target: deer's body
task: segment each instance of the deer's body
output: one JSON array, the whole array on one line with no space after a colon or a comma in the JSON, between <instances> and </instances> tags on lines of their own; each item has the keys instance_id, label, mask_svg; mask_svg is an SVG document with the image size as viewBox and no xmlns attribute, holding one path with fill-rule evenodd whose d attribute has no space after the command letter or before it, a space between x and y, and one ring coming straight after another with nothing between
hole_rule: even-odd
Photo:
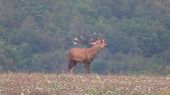
<instances>
[{"instance_id":1,"label":"deer's body","mask_svg":"<svg viewBox=\"0 0 170 95\"><path fill-rule=\"evenodd\" d=\"M76 66L77 62L83 63L85 67L86 71L86 73L89 73L89 69L91 61L95 58L95 57L101 50L101 49L105 47L106 43L104 42L101 43L101 42L99 39L97 43L97 41L90 44L93 46L90 48L73 48L69 50L68 55L69 63L68 67L68 71L69 73L71 69L75 66Z\"/></svg>"},{"instance_id":2,"label":"deer's body","mask_svg":"<svg viewBox=\"0 0 170 95\"><path fill-rule=\"evenodd\" d=\"M69 60L73 60L79 62L88 62L92 61L97 54L100 50L100 48L95 46L94 46L90 48L74 48L70 49L70 51L68 53Z\"/></svg>"}]
</instances>

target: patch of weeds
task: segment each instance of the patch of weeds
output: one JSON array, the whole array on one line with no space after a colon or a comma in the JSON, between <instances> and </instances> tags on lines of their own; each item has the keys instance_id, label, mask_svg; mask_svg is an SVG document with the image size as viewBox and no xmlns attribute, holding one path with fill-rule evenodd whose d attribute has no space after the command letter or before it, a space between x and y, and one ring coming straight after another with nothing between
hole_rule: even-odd
<instances>
[{"instance_id":1,"label":"patch of weeds","mask_svg":"<svg viewBox=\"0 0 170 95\"><path fill-rule=\"evenodd\" d=\"M89 93L89 95L105 95L103 91L101 91L91 90Z\"/></svg>"},{"instance_id":2,"label":"patch of weeds","mask_svg":"<svg viewBox=\"0 0 170 95\"><path fill-rule=\"evenodd\" d=\"M144 95L140 92L133 92L135 93L131 93L130 95Z\"/></svg>"},{"instance_id":3,"label":"patch of weeds","mask_svg":"<svg viewBox=\"0 0 170 95\"><path fill-rule=\"evenodd\" d=\"M111 89L109 95L111 93L113 95L117 94L116 93L116 88L113 84L110 89Z\"/></svg>"},{"instance_id":4,"label":"patch of weeds","mask_svg":"<svg viewBox=\"0 0 170 95\"><path fill-rule=\"evenodd\" d=\"M157 95L169 95L167 92L163 91L162 91Z\"/></svg>"},{"instance_id":5,"label":"patch of weeds","mask_svg":"<svg viewBox=\"0 0 170 95\"><path fill-rule=\"evenodd\" d=\"M107 89L101 90L91 90L89 94L90 95L116 95L116 90L115 86L112 86Z\"/></svg>"},{"instance_id":6,"label":"patch of weeds","mask_svg":"<svg viewBox=\"0 0 170 95\"><path fill-rule=\"evenodd\" d=\"M52 83L48 85L48 89L51 91L58 92L61 90L61 86L57 83Z\"/></svg>"},{"instance_id":7,"label":"patch of weeds","mask_svg":"<svg viewBox=\"0 0 170 95\"><path fill-rule=\"evenodd\" d=\"M137 92L135 92L131 91L133 92L129 91L125 91L125 92L119 94L130 95L146 95L142 93L140 92L135 91ZM153 95L151 94L149 94L149 95ZM147 95L148 95L148 94L147 94Z\"/></svg>"}]
</instances>

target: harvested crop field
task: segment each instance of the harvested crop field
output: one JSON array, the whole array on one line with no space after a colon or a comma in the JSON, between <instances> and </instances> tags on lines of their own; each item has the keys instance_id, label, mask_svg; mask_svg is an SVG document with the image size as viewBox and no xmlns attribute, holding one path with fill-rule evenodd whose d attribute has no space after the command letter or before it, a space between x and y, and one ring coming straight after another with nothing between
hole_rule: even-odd
<instances>
[{"instance_id":1,"label":"harvested crop field","mask_svg":"<svg viewBox=\"0 0 170 95\"><path fill-rule=\"evenodd\" d=\"M93 74L88 75L84 75L64 74L54 74L34 73L29 74L27 73L0 73L0 95L170 95L170 77L158 76L142 76L144 75L139 76L135 76L115 75L91 75Z\"/></svg>"}]
</instances>

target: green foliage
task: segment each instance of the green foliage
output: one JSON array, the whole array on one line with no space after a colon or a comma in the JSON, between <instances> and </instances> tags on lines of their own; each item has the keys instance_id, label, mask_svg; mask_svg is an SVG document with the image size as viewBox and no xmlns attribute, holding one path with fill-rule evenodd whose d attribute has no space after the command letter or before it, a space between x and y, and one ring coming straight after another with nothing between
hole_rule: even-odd
<instances>
[{"instance_id":1,"label":"green foliage","mask_svg":"<svg viewBox=\"0 0 170 95\"><path fill-rule=\"evenodd\" d=\"M0 2L0 70L9 71L21 71L32 72L36 71L41 72L61 72L65 70L67 66L66 52L67 52L69 48L73 47L72 40L75 36L83 35L87 38L93 37L93 32L104 34L104 38L106 38L108 44L103 53L96 59L94 61L91 68L92 72L101 74L110 73L152 73L167 74L169 73L170 51L170 4L169 0L159 1L161 0L96 0L30 0L5 0ZM82 69L80 65L78 71L82 71Z\"/></svg>"},{"instance_id":2,"label":"green foliage","mask_svg":"<svg viewBox=\"0 0 170 95\"><path fill-rule=\"evenodd\" d=\"M48 89L53 92L59 92L61 90L61 86L57 83L50 83L47 88Z\"/></svg>"}]
</instances>

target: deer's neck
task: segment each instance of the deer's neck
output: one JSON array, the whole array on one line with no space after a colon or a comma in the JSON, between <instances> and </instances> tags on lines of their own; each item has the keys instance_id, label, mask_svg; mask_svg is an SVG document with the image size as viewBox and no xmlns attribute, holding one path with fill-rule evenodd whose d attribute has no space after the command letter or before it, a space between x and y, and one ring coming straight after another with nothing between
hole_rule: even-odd
<instances>
[{"instance_id":1,"label":"deer's neck","mask_svg":"<svg viewBox=\"0 0 170 95\"><path fill-rule=\"evenodd\" d=\"M96 46L94 46L90 48L89 51L90 52L89 57L92 61L94 57L99 53L100 49L100 47Z\"/></svg>"}]
</instances>

